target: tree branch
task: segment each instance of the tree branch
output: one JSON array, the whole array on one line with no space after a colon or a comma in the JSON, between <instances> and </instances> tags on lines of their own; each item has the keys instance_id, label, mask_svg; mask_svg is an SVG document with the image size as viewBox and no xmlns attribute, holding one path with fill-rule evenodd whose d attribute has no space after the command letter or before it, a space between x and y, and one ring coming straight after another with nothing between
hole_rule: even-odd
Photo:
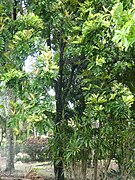
<instances>
[{"instance_id":1,"label":"tree branch","mask_svg":"<svg viewBox=\"0 0 135 180\"><path fill-rule=\"evenodd\" d=\"M67 84L67 86L64 93L63 94L63 100L65 103L65 100L67 97L71 86L74 74L75 66L73 64L72 67L70 75L69 80Z\"/></svg>"}]
</instances>

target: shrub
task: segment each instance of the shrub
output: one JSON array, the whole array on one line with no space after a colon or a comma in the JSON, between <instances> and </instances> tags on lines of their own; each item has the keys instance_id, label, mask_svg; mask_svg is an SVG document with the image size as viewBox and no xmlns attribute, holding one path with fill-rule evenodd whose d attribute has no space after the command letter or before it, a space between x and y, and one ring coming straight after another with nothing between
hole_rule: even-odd
<instances>
[{"instance_id":1,"label":"shrub","mask_svg":"<svg viewBox=\"0 0 135 180\"><path fill-rule=\"evenodd\" d=\"M33 137L28 139L24 142L25 151L30 157L32 161L44 161L46 158L46 154L48 147L48 142L47 138L35 137L37 138Z\"/></svg>"}]
</instances>

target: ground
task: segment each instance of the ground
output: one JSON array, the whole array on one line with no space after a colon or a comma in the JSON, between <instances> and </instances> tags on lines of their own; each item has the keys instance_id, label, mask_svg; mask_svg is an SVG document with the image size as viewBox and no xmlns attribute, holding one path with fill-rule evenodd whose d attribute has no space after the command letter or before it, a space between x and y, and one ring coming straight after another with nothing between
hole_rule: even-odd
<instances>
[{"instance_id":1,"label":"ground","mask_svg":"<svg viewBox=\"0 0 135 180\"><path fill-rule=\"evenodd\" d=\"M13 175L19 177L17 176L26 177L32 170L33 172L33 170L37 172L37 174L40 174L38 175L45 178L43 179L53 179L54 177L54 173L53 166L50 162L46 161L48 162L37 162L23 163L20 161L19 161L15 163L15 170L16 171L12 172L11 173L13 177ZM4 168L5 170L6 163L5 158L1 158L0 163L0 167L2 176L3 176L7 177L6 176L10 177L10 173L11 172L4 172L3 174ZM5 180L7 179L2 179Z\"/></svg>"},{"instance_id":2,"label":"ground","mask_svg":"<svg viewBox=\"0 0 135 180\"><path fill-rule=\"evenodd\" d=\"M54 178L54 170L53 166L50 161L42 162L36 162L24 163L20 161L16 162L15 165L15 171L10 174L10 172L5 172L4 174L3 170L5 169L5 165L6 163L5 158L1 158L0 163L1 173L0 178L1 176L0 180L53 180ZM88 179L91 179L92 177L93 172L93 168L88 168L87 175ZM112 163L111 164L111 169L117 169L116 164ZM98 174L100 171L100 167L98 170ZM107 179L110 180L112 180L112 178Z\"/></svg>"}]
</instances>

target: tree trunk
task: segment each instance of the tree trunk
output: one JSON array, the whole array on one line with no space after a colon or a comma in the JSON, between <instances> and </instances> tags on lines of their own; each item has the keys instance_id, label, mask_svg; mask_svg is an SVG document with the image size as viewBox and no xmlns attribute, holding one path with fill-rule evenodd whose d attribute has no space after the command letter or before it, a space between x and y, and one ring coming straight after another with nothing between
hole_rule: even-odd
<instances>
[{"instance_id":1,"label":"tree trunk","mask_svg":"<svg viewBox=\"0 0 135 180\"><path fill-rule=\"evenodd\" d=\"M104 168L102 173L101 176L103 180L106 180L107 178L107 172L109 168L112 158L112 151L111 153L107 160L104 160L103 164L103 168Z\"/></svg>"},{"instance_id":2,"label":"tree trunk","mask_svg":"<svg viewBox=\"0 0 135 180\"><path fill-rule=\"evenodd\" d=\"M13 129L12 128L8 128L7 131L7 147L6 145L7 149L6 147L7 151L7 155L6 166L6 170L4 171L10 171L10 175L11 173L11 172L14 168L14 142L13 133Z\"/></svg>"},{"instance_id":3,"label":"tree trunk","mask_svg":"<svg viewBox=\"0 0 135 180\"><path fill-rule=\"evenodd\" d=\"M54 163L54 170L55 176L55 180L64 180L64 169L62 160L57 161L57 159ZM61 157L61 153L60 155L61 152L59 152L59 157ZM60 151L60 150L59 149L59 151Z\"/></svg>"},{"instance_id":4,"label":"tree trunk","mask_svg":"<svg viewBox=\"0 0 135 180\"><path fill-rule=\"evenodd\" d=\"M97 149L95 149L94 156L94 180L97 180L97 177L98 173L97 175L98 167L98 156Z\"/></svg>"},{"instance_id":5,"label":"tree trunk","mask_svg":"<svg viewBox=\"0 0 135 180\"><path fill-rule=\"evenodd\" d=\"M1 146L3 139L4 132L4 128L1 127L1 134L0 132L1 136L0 141L0 146Z\"/></svg>"},{"instance_id":6,"label":"tree trunk","mask_svg":"<svg viewBox=\"0 0 135 180\"><path fill-rule=\"evenodd\" d=\"M63 71L65 62L64 57L64 50L66 43L63 38L64 37L61 37L60 42L59 50L60 52L60 56L58 65L59 67L59 71L57 81L55 81L55 86L56 102L56 122L55 120L56 126L56 136L59 132L60 134L60 126L63 120L64 108L64 106L66 102L66 98L69 92L72 82L72 81L74 74L75 66L72 66L71 71L71 73L68 80L67 87L64 88L63 85ZM62 144L62 139L59 138L59 139L57 143L58 145L59 143L58 152L59 150L58 157L56 157L56 162L55 160L54 165L55 179L58 180L63 180L64 178L64 166L62 160L63 155Z\"/></svg>"},{"instance_id":7,"label":"tree trunk","mask_svg":"<svg viewBox=\"0 0 135 180\"><path fill-rule=\"evenodd\" d=\"M14 168L14 142L13 133L13 129L9 127L8 128L8 124L10 116L10 101L12 98L12 91L11 89L7 89L7 93L5 102L5 106L6 122L6 147L7 151L5 152L7 152L6 167L5 171L10 171L10 174L11 172Z\"/></svg>"},{"instance_id":8,"label":"tree trunk","mask_svg":"<svg viewBox=\"0 0 135 180\"><path fill-rule=\"evenodd\" d=\"M60 46L60 51L59 68L59 72L57 81L55 85L56 101L56 136L59 132L59 128L63 119L63 112L64 108L63 99L63 74L64 58L64 51L65 43L64 43L62 38L61 37ZM58 157L56 157L56 159L54 163L54 167L55 179L58 180L64 180L64 170L62 158L63 154L62 149L62 143L60 139L59 139L57 143L58 145Z\"/></svg>"},{"instance_id":9,"label":"tree trunk","mask_svg":"<svg viewBox=\"0 0 135 180\"><path fill-rule=\"evenodd\" d=\"M86 180L86 176L87 166L87 151L84 149L82 153L82 180Z\"/></svg>"}]
</instances>

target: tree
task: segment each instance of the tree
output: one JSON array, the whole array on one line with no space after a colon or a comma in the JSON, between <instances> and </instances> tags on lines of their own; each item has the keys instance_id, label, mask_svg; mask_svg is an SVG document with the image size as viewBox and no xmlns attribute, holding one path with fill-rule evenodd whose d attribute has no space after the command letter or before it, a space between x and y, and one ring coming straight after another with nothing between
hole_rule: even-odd
<instances>
[{"instance_id":1,"label":"tree","mask_svg":"<svg viewBox=\"0 0 135 180\"><path fill-rule=\"evenodd\" d=\"M72 28L72 24L73 20L76 16L77 7L75 6L79 3L75 1L72 3L71 1L64 2L65 1L59 1L58 3L55 1L47 1L37 2L31 3L33 2L29 1L29 5L32 7L34 12L39 15L43 18L43 21L46 26L46 31L44 31L44 38L47 38L47 43L51 49L54 53L54 56L53 61L57 61L58 71L58 76L54 79L52 79L52 82L51 87L55 90L56 104L56 121L55 119L56 130L54 133L55 138L57 146L57 154L54 159L55 163L55 173L56 179L63 179L64 177L63 166L62 158L63 156L63 152L62 148L58 148L63 144L62 140L59 135L60 135L62 128L61 130L61 125L64 120L64 114L66 104L68 103L66 99L67 99L71 85L73 85L73 79L76 66L78 60L74 59L70 62L70 57L68 57L68 50L66 53L66 48L68 48L72 32L70 28ZM65 74L65 71L66 73L68 68L71 71L67 73L69 74ZM73 18L72 15L72 10L73 12ZM70 2L70 7L68 3L69 3ZM58 139L60 138L61 140Z\"/></svg>"},{"instance_id":2,"label":"tree","mask_svg":"<svg viewBox=\"0 0 135 180\"><path fill-rule=\"evenodd\" d=\"M14 148L13 142L14 144L13 135L13 127L9 126L11 125L10 121L13 116L15 115L11 108L12 104L16 103L19 97L19 91L21 87L20 83L24 74L23 67L25 58L33 51L31 50L37 48L35 47L37 46L33 47L33 42L37 41L37 35L36 37L32 38L32 32L36 31L36 36L39 32L42 27L42 22L38 18L38 24L37 24L33 26L34 23L37 22L37 17L31 14L29 20L29 15L27 20L26 16L25 15L23 20L21 15L19 16L18 14L20 10L19 8L18 10L19 5L16 0L14 1L10 1L8 4L8 1L2 1L1 4L1 29L0 36L1 38L0 43L1 63L1 67L0 71L1 75L1 81L5 86L6 91L7 93L5 106L7 122L7 132L6 130L7 136L8 154L6 171L7 170L11 170L10 171L14 168L14 153L13 146ZM32 28L37 27L34 29ZM26 27L29 26L29 28Z\"/></svg>"},{"instance_id":3,"label":"tree","mask_svg":"<svg viewBox=\"0 0 135 180\"><path fill-rule=\"evenodd\" d=\"M87 87L82 88L89 94L86 93L86 102L87 106L86 111L86 117L89 117L91 122L97 122L99 127L91 130L91 135L96 137L93 147L96 151L96 160L101 156L103 157L103 148L107 155L115 157L119 162L118 157L120 155L122 160L128 158L122 153L127 151L123 144L123 140L126 133L126 138L130 138L130 136L127 136L127 132L124 127L128 127L128 124L133 124L133 113L131 110L131 104L133 104L134 99L133 95L130 90L131 89L126 88L127 84L125 78L122 74L125 74L131 66L134 67L133 57L130 53L132 50L126 53L119 50L112 42L111 38L113 35L113 31L110 30L111 26L110 15L104 11L100 8L98 13L95 13L94 5L94 3L92 7L92 3L87 1L87 3L82 6L82 14L81 18L86 19L82 26L82 35L77 42L82 39L81 43L88 44L85 47L85 51L89 60L87 70L84 74L86 78L83 83ZM110 142L109 147L111 147L111 143L116 146L109 148L115 150L108 153L108 149L106 146L105 150L103 147L107 145L108 140L109 136L111 139L117 131L117 142ZM110 87L113 89L114 83L118 90L118 94L123 97L119 99L115 99L111 93ZM125 91L122 95L119 87L125 87ZM115 100L114 104L109 100L113 100L106 97L112 96ZM107 132L107 141L104 142L103 138ZM114 132L111 132L110 133L109 127L113 126ZM114 120L110 123L113 125L105 124L109 122L109 118ZM120 151L119 146L121 146L123 150L119 155L118 151ZM95 179L97 179L97 168L95 170ZM111 108L115 112L111 115ZM132 127L130 126L128 133L131 131ZM126 97L130 102L125 102ZM91 101L96 103L91 105ZM106 117L107 113L110 117L108 118ZM127 176L121 172L122 176ZM124 109L120 106L123 104ZM120 113L126 112L125 115ZM96 162L95 167L97 167L97 160ZM130 115L127 118L126 114ZM107 112L105 110L108 106ZM130 160L132 161L133 155ZM120 164L123 165L122 161ZM114 92L117 90L115 88ZM124 93L126 96L124 98ZM117 16L117 12L115 15ZM89 106L89 110L87 109ZM121 127L119 130L119 126ZM117 114L119 117L118 119ZM122 98L122 101L120 100Z\"/></svg>"},{"instance_id":4,"label":"tree","mask_svg":"<svg viewBox=\"0 0 135 180\"><path fill-rule=\"evenodd\" d=\"M56 153L54 157L56 167L55 170L56 179L64 178L62 174L63 172L63 157L66 153L65 149L69 150L69 143L71 147L70 153L71 161L78 160L78 155L86 149L89 155L93 149L95 152L95 179L97 179L97 163L100 155L106 156L102 154L102 146L110 142L108 146L111 147L112 142L116 145L113 152L109 151L109 149L105 148L104 149L108 158L112 159L117 152L117 143L111 141L112 137L118 129L120 138L124 138L123 133L117 128L113 131L109 130L110 125L108 121L109 118L117 120L112 125L113 128L117 123L117 127L121 123L121 119L126 119L121 128L124 128L128 123L132 123L132 119L125 117L120 113L123 112L123 108L118 108L122 103L125 108L124 111L129 114L129 117L132 117L132 112L130 115L130 102L126 107L126 103L123 98L124 93L126 94L126 98L131 93L131 102L133 99L132 94L127 86L126 91L121 93L121 89L128 85L124 82L121 74L126 72L132 65L132 61L126 61L127 57L134 58L128 53L123 52L116 47L112 40L114 31L112 30L113 24L111 20L111 14L109 13L116 2L111 0L108 4L104 1L90 1L80 2L79 6L77 1L70 2L70 7L66 4L70 1L65 2L61 1L58 2L54 1L49 2L47 1L37 2L29 1L30 9L31 10L42 18L44 23L47 27L43 34L46 39L45 41L49 46L53 53L52 61L56 61L58 68L58 76L51 79L52 84L50 86L55 89L56 99L56 128L54 132L54 137L55 149ZM80 134L82 134L81 129L84 125L84 121L87 121L87 118L92 119L86 123L86 130L81 146L79 143ZM114 102L111 104L110 96L112 96L115 84L117 84L119 98L114 98ZM69 127L68 124L70 113L75 117L74 123L76 124L76 128ZM65 137L62 131L70 131L69 138ZM92 123L98 121L99 128L93 128ZM106 137L106 141L101 144L104 132L107 132ZM73 110L67 106L69 102L73 102ZM124 7L127 7L131 5L127 1L123 3ZM92 140L94 136L94 142L87 139L87 132L90 136ZM115 111L115 114L112 114L111 105ZM106 113L110 114L106 120L105 115ZM96 104L89 105L93 100ZM120 118L117 117L117 113L121 114ZM79 104L83 104L81 110L80 109ZM72 96L75 94L79 95L76 97ZM104 105L108 107L105 111ZM62 140L66 138L66 143ZM62 150L58 150L60 145ZM66 130L65 125L69 128ZM77 36L73 36L76 32ZM84 81L81 85L80 81ZM118 107L114 105L118 103ZM74 137L74 141L70 141ZM78 144L74 143L78 140ZM82 160L85 156L81 156ZM121 140L121 145L124 143ZM71 148L76 147L76 150ZM76 129L80 126L79 130ZM120 140L118 137L118 143ZM68 71L69 68L70 74ZM86 88L87 94L85 91Z\"/></svg>"},{"instance_id":5,"label":"tree","mask_svg":"<svg viewBox=\"0 0 135 180\"><path fill-rule=\"evenodd\" d=\"M12 99L16 96L17 98L9 102L10 106L10 126L17 127L19 123L15 125L19 118L26 123L30 123L31 127L36 127L40 134L43 130L46 134L47 128L53 129L53 135L50 141L50 151L53 162L54 161L55 179L64 179L65 169L71 168L75 178L81 177L82 179L86 179L86 167L88 158L94 161L94 179L97 180L98 163L99 159L103 159L107 162L101 175L106 178L108 168L111 161L114 157L118 164L121 172L121 178L129 176L131 173L128 168L129 164L133 167L133 156L129 149L133 149L132 143L124 143L129 141L133 143L134 105L134 54L133 50L134 46L134 8L132 8L132 2L127 0L122 3L115 3L118 1L104 1L98 0L89 1L75 0L71 1L55 0L42 0L36 1L34 0L24 1L25 8L22 7L20 1L16 1L9 3L11 12L6 14L6 19L4 13L1 25L1 62L4 68L1 71L1 81L4 82L7 89L12 90ZM24 63L30 54L33 59L33 67L28 74L23 69ZM81 165L81 176L77 174L76 167ZM55 97L49 94L50 88L55 92ZM7 12L5 4L3 7L4 11ZM91 156L92 152L94 152L94 157Z\"/></svg>"}]
</instances>

